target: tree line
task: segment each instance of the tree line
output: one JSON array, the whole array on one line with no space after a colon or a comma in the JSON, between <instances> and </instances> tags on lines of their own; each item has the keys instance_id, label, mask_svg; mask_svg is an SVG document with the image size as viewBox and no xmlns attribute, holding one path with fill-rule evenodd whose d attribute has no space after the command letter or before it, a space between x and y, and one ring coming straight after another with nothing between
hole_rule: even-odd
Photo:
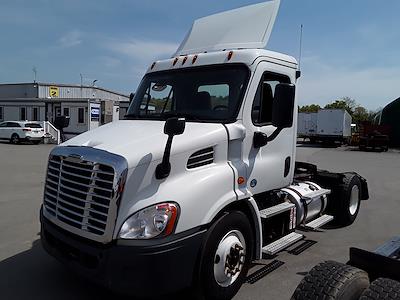
<instances>
[{"instance_id":1,"label":"tree line","mask_svg":"<svg viewBox=\"0 0 400 300\"><path fill-rule=\"evenodd\" d=\"M346 110L352 117L353 123L359 123L365 121L369 121L373 122L375 117L379 113L380 109L376 111L368 110L364 107L360 105L353 99L349 97L344 97L327 104L322 108L329 109L342 109ZM322 107L317 104L310 104L312 105L307 105L299 107L299 112L307 112L309 113L314 112L318 112Z\"/></svg>"}]
</instances>

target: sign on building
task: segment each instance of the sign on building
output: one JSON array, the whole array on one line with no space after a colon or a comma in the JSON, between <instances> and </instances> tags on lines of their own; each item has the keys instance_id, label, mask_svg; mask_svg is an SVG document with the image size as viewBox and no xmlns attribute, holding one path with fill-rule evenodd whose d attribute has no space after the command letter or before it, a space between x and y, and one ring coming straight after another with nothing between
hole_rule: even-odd
<instances>
[{"instance_id":1,"label":"sign on building","mask_svg":"<svg viewBox=\"0 0 400 300\"><path fill-rule=\"evenodd\" d=\"M55 86L50 86L49 89L49 96L51 97L58 98L59 96L59 88Z\"/></svg>"}]
</instances>

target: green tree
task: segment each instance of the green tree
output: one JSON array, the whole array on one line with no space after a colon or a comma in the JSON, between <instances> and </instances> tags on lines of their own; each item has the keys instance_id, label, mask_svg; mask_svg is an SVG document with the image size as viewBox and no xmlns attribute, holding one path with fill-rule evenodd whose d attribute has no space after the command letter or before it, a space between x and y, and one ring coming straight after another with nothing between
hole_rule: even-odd
<instances>
[{"instance_id":1,"label":"green tree","mask_svg":"<svg viewBox=\"0 0 400 300\"><path fill-rule=\"evenodd\" d=\"M342 98L337 100L325 106L326 109L343 109L347 110L349 114L353 115L354 111L354 109L358 106L355 100L349 97L344 97Z\"/></svg>"},{"instance_id":2,"label":"green tree","mask_svg":"<svg viewBox=\"0 0 400 300\"><path fill-rule=\"evenodd\" d=\"M306 105L299 108L299 112L312 113L317 112L321 109L320 105L316 104L312 104L310 105Z\"/></svg>"}]
</instances>

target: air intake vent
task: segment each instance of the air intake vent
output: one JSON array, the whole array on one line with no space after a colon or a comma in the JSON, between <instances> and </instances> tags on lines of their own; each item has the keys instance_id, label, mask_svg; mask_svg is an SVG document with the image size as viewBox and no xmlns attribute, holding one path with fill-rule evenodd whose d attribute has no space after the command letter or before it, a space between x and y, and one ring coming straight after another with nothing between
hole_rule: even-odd
<instances>
[{"instance_id":1,"label":"air intake vent","mask_svg":"<svg viewBox=\"0 0 400 300\"><path fill-rule=\"evenodd\" d=\"M214 149L211 147L198 151L191 155L188 161L187 166L188 169L191 169L199 167L213 163L214 159Z\"/></svg>"}]
</instances>

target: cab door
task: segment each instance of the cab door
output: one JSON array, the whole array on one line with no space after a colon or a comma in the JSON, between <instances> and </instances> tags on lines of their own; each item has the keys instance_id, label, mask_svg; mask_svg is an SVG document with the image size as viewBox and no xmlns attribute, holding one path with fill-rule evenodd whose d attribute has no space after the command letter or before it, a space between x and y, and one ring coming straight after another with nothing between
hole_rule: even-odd
<instances>
[{"instance_id":1,"label":"cab door","mask_svg":"<svg viewBox=\"0 0 400 300\"><path fill-rule=\"evenodd\" d=\"M249 191L253 194L258 194L263 192L281 188L290 184L293 178L295 154L296 138L297 138L295 125L296 121L294 121L292 127L283 129L273 140L261 147L255 147L253 140L256 133L262 133L270 137L277 128L272 125L273 104L276 86L280 83L295 83L295 70L287 67L281 66L266 62L261 62L257 67L245 104L243 114L243 123L246 128L246 136L243 145L243 159L247 167L247 186ZM293 114L297 115L297 108Z\"/></svg>"}]
</instances>

